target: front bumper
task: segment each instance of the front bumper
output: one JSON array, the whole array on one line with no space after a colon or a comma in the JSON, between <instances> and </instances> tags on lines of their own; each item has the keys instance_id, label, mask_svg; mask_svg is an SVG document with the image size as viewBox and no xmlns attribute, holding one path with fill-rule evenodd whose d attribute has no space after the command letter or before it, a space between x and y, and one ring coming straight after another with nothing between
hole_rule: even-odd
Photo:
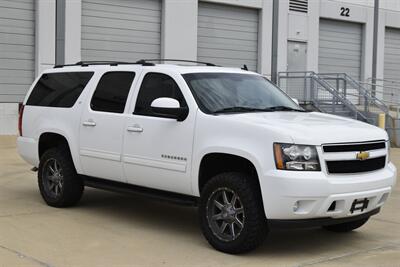
<instances>
[{"instance_id":1,"label":"front bumper","mask_svg":"<svg viewBox=\"0 0 400 267\"><path fill-rule=\"evenodd\" d=\"M322 218L332 218L334 219L352 217L367 213L382 207L389 195L396 181L397 171L393 164L389 163L384 169L365 173L338 175L329 175L323 172L305 172L273 170L266 173L260 179L260 183L262 194L265 213L268 220L296 220ZM368 199L368 206L364 209L351 212L351 207L354 201L361 199Z\"/></svg>"},{"instance_id":2,"label":"front bumper","mask_svg":"<svg viewBox=\"0 0 400 267\"><path fill-rule=\"evenodd\" d=\"M268 226L273 229L290 229L309 228L325 226L338 224L350 222L368 218L379 213L380 208L376 208L368 212L353 216L340 218L332 218L328 217L324 218L302 219L296 220L268 220Z\"/></svg>"}]
</instances>

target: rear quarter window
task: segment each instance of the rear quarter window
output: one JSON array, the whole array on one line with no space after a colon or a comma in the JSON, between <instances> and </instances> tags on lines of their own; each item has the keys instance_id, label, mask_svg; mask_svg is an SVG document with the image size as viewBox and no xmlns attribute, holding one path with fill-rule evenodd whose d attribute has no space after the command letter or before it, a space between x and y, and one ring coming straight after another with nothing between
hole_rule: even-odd
<instances>
[{"instance_id":1,"label":"rear quarter window","mask_svg":"<svg viewBox=\"0 0 400 267\"><path fill-rule=\"evenodd\" d=\"M43 74L34 87L27 101L26 105L37 106L60 107L67 108L72 107L95 72L64 72L62 73L49 73Z\"/></svg>"}]
</instances>

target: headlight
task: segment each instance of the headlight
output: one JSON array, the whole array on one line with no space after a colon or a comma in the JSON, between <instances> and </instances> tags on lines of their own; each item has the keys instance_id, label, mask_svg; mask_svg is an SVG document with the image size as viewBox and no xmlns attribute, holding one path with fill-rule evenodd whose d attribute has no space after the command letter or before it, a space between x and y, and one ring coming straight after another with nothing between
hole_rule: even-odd
<instances>
[{"instance_id":1,"label":"headlight","mask_svg":"<svg viewBox=\"0 0 400 267\"><path fill-rule=\"evenodd\" d=\"M274 149L275 161L277 169L284 170L309 171L321 171L317 151L315 146L302 145L288 144L274 143Z\"/></svg>"}]
</instances>

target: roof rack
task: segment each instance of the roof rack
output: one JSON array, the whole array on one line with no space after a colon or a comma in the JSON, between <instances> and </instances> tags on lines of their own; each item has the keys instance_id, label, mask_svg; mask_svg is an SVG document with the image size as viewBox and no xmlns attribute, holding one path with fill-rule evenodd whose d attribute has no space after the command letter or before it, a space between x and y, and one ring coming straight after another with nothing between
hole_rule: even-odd
<instances>
[{"instance_id":1,"label":"roof rack","mask_svg":"<svg viewBox=\"0 0 400 267\"><path fill-rule=\"evenodd\" d=\"M79 66L86 67L90 65L106 65L115 66L120 65L139 64L145 66L152 66L156 65L150 61L156 61L163 62L167 61L184 62L203 64L207 66L217 66L216 64L210 63L205 62L188 60L174 59L142 59L135 62L112 61L80 61L73 64L69 64L55 65L54 68L60 68L68 66Z\"/></svg>"},{"instance_id":2,"label":"roof rack","mask_svg":"<svg viewBox=\"0 0 400 267\"><path fill-rule=\"evenodd\" d=\"M68 66L80 66L85 67L91 65L106 65L115 66L125 64L137 64L139 63L131 62L113 61L80 61L73 64L67 64L59 65L55 65L54 68L60 68Z\"/></svg>"},{"instance_id":3,"label":"roof rack","mask_svg":"<svg viewBox=\"0 0 400 267\"><path fill-rule=\"evenodd\" d=\"M182 62L195 63L199 64L203 64L207 66L218 66L212 63L205 62L199 61L188 60L176 59L142 59L138 61L135 63L144 65L147 64L153 64L149 62L152 61L156 61L163 62L167 61Z\"/></svg>"}]
</instances>

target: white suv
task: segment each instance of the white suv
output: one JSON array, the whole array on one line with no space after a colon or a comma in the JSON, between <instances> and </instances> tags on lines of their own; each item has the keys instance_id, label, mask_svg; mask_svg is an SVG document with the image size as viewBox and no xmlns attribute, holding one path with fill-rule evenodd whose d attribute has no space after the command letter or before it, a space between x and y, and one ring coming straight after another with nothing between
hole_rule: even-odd
<instances>
[{"instance_id":1,"label":"white suv","mask_svg":"<svg viewBox=\"0 0 400 267\"><path fill-rule=\"evenodd\" d=\"M241 253L255 248L261 243L270 229L293 227L321 227L334 232L347 232L362 226L370 217L378 212L390 194L396 179L396 169L389 159L389 140L385 131L374 126L347 118L313 112L306 112L291 99L263 76L245 70L211 66L187 66L164 64L155 64L143 60L135 63L99 62L81 62L48 70L38 77L27 95L20 114L18 149L21 156L38 170L38 182L41 194L47 204L56 207L74 206L80 199L85 186L124 192L133 192L174 202L198 206L202 231L212 247L227 253Z\"/></svg>"}]
</instances>

